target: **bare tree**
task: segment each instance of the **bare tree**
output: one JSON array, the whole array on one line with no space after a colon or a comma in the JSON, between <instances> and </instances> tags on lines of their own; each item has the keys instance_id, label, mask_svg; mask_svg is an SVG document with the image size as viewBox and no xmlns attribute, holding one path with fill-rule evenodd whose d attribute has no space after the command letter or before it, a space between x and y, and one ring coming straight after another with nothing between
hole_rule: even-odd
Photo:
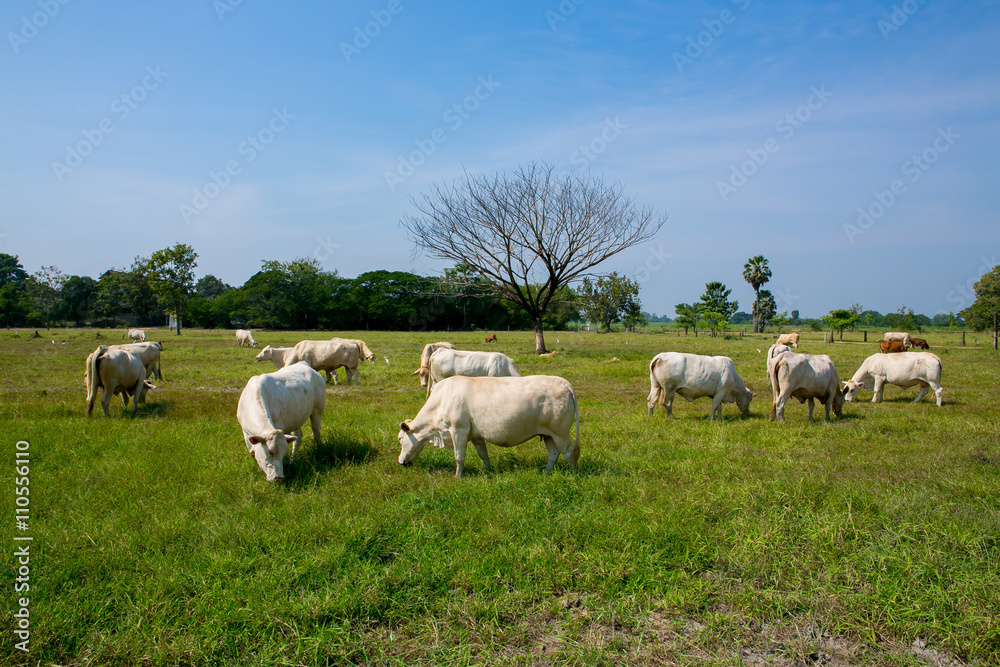
<instances>
[{"instance_id":1,"label":"bare tree","mask_svg":"<svg viewBox=\"0 0 1000 667\"><path fill-rule=\"evenodd\" d=\"M653 238L667 218L654 218L651 208L637 208L619 184L606 184L601 178L553 177L554 166L533 162L527 166L489 176L472 176L467 174L452 187L435 186L430 193L410 200L421 215L405 215L401 221L415 245L432 257L467 265L486 281L492 293L518 304L531 317L535 335L535 353L544 354L543 317L559 290L615 254Z\"/></svg>"}]
</instances>

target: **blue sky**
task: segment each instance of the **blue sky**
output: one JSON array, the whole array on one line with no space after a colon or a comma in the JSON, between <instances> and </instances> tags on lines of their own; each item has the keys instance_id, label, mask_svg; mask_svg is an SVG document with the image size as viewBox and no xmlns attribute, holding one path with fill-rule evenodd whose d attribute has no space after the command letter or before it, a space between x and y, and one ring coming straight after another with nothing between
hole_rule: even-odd
<instances>
[{"instance_id":1,"label":"blue sky","mask_svg":"<svg viewBox=\"0 0 1000 667\"><path fill-rule=\"evenodd\" d=\"M259 0L206 0L159 3L17 0L0 8L0 134L0 251L18 255L29 272L52 263L68 274L95 275L177 242L191 243L200 255L198 270L240 285L267 259L314 257L346 277L381 268L439 275L442 264L414 253L397 223L429 185L451 182L464 171L492 172L543 159L568 172L619 181L638 202L670 217L657 239L598 266L640 278L645 310L671 314L674 304L696 300L709 280L723 280L747 311L754 294L740 276L747 257L763 253L770 261L779 309L815 316L857 302L885 313L904 304L928 315L971 305L968 287L1000 255L1000 4L997 0L824 3L585 1L482 3L392 1L264 3Z\"/></svg>"}]
</instances>

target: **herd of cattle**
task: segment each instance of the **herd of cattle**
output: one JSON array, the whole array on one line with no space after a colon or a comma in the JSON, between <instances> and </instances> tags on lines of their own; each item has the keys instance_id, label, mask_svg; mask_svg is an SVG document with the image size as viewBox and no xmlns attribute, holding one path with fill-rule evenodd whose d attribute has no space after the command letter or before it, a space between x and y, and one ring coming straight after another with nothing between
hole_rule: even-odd
<instances>
[{"instance_id":1,"label":"herd of cattle","mask_svg":"<svg viewBox=\"0 0 1000 667\"><path fill-rule=\"evenodd\" d=\"M402 421L397 438L400 444L399 464L409 465L428 443L455 451L456 476L462 476L468 443L472 442L487 471L490 467L486 442L509 448L540 436L548 451L547 469L551 471L560 454L573 469L579 458L579 409L572 385L561 377L544 375L522 376L511 358L501 353L457 350L449 341L424 345L416 372L422 387L426 387L426 402L415 418ZM375 357L364 341L335 337L329 340L304 340L289 348L267 346L255 357L258 362L270 360L278 370L250 378L240 397L236 413L249 452L270 481L284 481L283 460L290 450L293 458L302 439L302 427L309 420L315 444L321 443L320 426L326 402L326 384L340 367L359 384L359 363ZM844 401L851 401L862 387L874 391L873 403L881 401L885 384L920 387L915 404L932 388L939 408L942 404L941 359L932 353L907 351L913 347L928 349L926 341L890 331L880 343L880 352L868 357L850 380L842 383L830 356L793 353L798 344L798 333L781 335L766 353L767 373L773 396L770 419L784 422L784 408L791 397L808 404L808 419L812 420L815 400L824 405L827 421L831 411L841 417ZM691 400L712 397L710 420L721 416L722 403L735 403L744 417L755 394L747 389L730 357L667 352L654 356L649 367L651 389L646 405L651 416L659 403L670 416L675 395ZM120 394L126 407L132 397L135 412L153 386L148 377L160 378L160 342L146 342L143 330L127 330L128 338L142 342L98 347L86 360L87 415L91 416L98 391L103 390L102 406L106 417L112 395ZM258 347L250 330L236 331L238 346ZM570 438L575 421L576 439Z\"/></svg>"}]
</instances>

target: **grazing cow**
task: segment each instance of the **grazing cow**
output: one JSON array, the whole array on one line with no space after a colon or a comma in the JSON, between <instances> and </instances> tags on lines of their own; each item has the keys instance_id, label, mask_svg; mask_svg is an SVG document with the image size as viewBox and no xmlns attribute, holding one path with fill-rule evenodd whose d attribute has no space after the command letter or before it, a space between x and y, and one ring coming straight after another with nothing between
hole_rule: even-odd
<instances>
[{"instance_id":1,"label":"grazing cow","mask_svg":"<svg viewBox=\"0 0 1000 667\"><path fill-rule=\"evenodd\" d=\"M507 376L520 377L521 375L511 358L501 353L495 352L464 351L443 348L437 350L431 355L427 366L422 366L412 374L420 376L420 386L427 386L426 396L430 395L433 383L457 375L469 377L503 377Z\"/></svg>"},{"instance_id":2,"label":"grazing cow","mask_svg":"<svg viewBox=\"0 0 1000 667\"><path fill-rule=\"evenodd\" d=\"M357 344L360 350L362 359L367 362L373 362L375 356L371 350L368 347L365 342L359 339L346 339L334 337L330 340L339 340Z\"/></svg>"},{"instance_id":3,"label":"grazing cow","mask_svg":"<svg viewBox=\"0 0 1000 667\"><path fill-rule=\"evenodd\" d=\"M341 339L327 340L305 340L298 343L292 348L284 352L283 356L284 366L288 366L304 360L315 370L325 372L328 383L332 376L336 384L335 369L345 367L347 378L347 385L354 377L355 385L359 385L359 373L358 368L361 352L360 348L356 343Z\"/></svg>"},{"instance_id":4,"label":"grazing cow","mask_svg":"<svg viewBox=\"0 0 1000 667\"><path fill-rule=\"evenodd\" d=\"M276 369L280 369L284 367L284 355L292 348L274 347L267 345L254 359L259 362L271 360Z\"/></svg>"},{"instance_id":5,"label":"grazing cow","mask_svg":"<svg viewBox=\"0 0 1000 667\"><path fill-rule=\"evenodd\" d=\"M152 341L148 342L126 344L108 347L123 349L127 350L137 355L142 360L147 372L147 378L153 374L157 380L162 380L162 376L160 364L160 356L162 349L162 343L159 341Z\"/></svg>"},{"instance_id":6,"label":"grazing cow","mask_svg":"<svg viewBox=\"0 0 1000 667\"><path fill-rule=\"evenodd\" d=\"M814 406L814 399L819 399L824 405L826 412L826 421L829 421L831 408L836 416L841 417L845 395L840 386L838 373L830 357L826 355L810 355L785 351L775 356L769 372L774 397L770 416L770 420L784 422L784 408L789 398L794 397L801 403L808 401L808 417L811 422Z\"/></svg>"},{"instance_id":7,"label":"grazing cow","mask_svg":"<svg viewBox=\"0 0 1000 667\"><path fill-rule=\"evenodd\" d=\"M252 377L247 383L238 402L237 415L248 451L265 474L268 481L280 482L284 481L283 460L291 444L293 457L302 439L302 427L308 419L311 426L315 445L320 446L321 419L325 408L326 391L323 377L303 361L290 365L271 373Z\"/></svg>"},{"instance_id":8,"label":"grazing cow","mask_svg":"<svg viewBox=\"0 0 1000 667\"><path fill-rule=\"evenodd\" d=\"M257 343L254 338L250 330L238 329L235 333L238 345L241 349L245 345L255 348L257 347Z\"/></svg>"},{"instance_id":9,"label":"grazing cow","mask_svg":"<svg viewBox=\"0 0 1000 667\"><path fill-rule=\"evenodd\" d=\"M485 341L486 343L497 342L497 338L496 334L491 334L486 337Z\"/></svg>"},{"instance_id":10,"label":"grazing cow","mask_svg":"<svg viewBox=\"0 0 1000 667\"><path fill-rule=\"evenodd\" d=\"M911 337L910 340L912 348L913 347L927 350L931 348L925 339Z\"/></svg>"},{"instance_id":11,"label":"grazing cow","mask_svg":"<svg viewBox=\"0 0 1000 667\"><path fill-rule=\"evenodd\" d=\"M894 341L902 343L906 349L911 347L911 340L909 334L906 332L886 332L883 337L883 341Z\"/></svg>"},{"instance_id":12,"label":"grazing cow","mask_svg":"<svg viewBox=\"0 0 1000 667\"><path fill-rule=\"evenodd\" d=\"M881 353L890 353L905 352L906 350L904 343L897 341L880 341L879 345Z\"/></svg>"},{"instance_id":13,"label":"grazing cow","mask_svg":"<svg viewBox=\"0 0 1000 667\"><path fill-rule=\"evenodd\" d=\"M783 334L778 337L776 343L783 345L789 345L792 347L797 348L797 344L799 340L799 332L792 332L794 333Z\"/></svg>"},{"instance_id":14,"label":"grazing cow","mask_svg":"<svg viewBox=\"0 0 1000 667\"><path fill-rule=\"evenodd\" d=\"M433 393L414 419L408 419L401 423L398 438L401 448L399 459L401 465L410 465L427 443L454 450L456 463L455 477L462 477L468 442L472 442L487 471L490 467L486 446L486 441L502 447L516 446L537 436L543 440L548 452L547 470L551 472L560 453L572 468L576 468L579 457L579 411L574 391L569 382L557 376L535 375L526 377L468 377L456 376L440 380ZM576 443L570 438L574 417L576 421Z\"/></svg>"},{"instance_id":15,"label":"grazing cow","mask_svg":"<svg viewBox=\"0 0 1000 667\"><path fill-rule=\"evenodd\" d=\"M102 407L105 415L109 417L109 406L112 395L121 394L125 408L131 395L135 404L133 412L137 413L139 403L145 402L146 393L156 387L145 381L147 371L140 356L128 350L100 345L86 360L85 380L87 389L87 417L92 415L98 389L103 389Z\"/></svg>"},{"instance_id":16,"label":"grazing cow","mask_svg":"<svg viewBox=\"0 0 1000 667\"><path fill-rule=\"evenodd\" d=\"M127 338L132 342L145 342L145 331L140 329L127 329L123 335L123 339Z\"/></svg>"},{"instance_id":17,"label":"grazing cow","mask_svg":"<svg viewBox=\"0 0 1000 667\"><path fill-rule=\"evenodd\" d=\"M749 405L754 394L746 389L744 383L736 371L732 359L724 356L711 356L674 352L656 354L650 364L650 379L651 389L647 402L648 414L652 415L657 404L662 404L668 416L672 416L672 403L676 393L691 402L700 397L712 397L711 422L717 415L721 419L723 403L735 403L743 416L749 416Z\"/></svg>"},{"instance_id":18,"label":"grazing cow","mask_svg":"<svg viewBox=\"0 0 1000 667\"><path fill-rule=\"evenodd\" d=\"M919 352L910 352L891 356L876 353L867 358L851 379L844 384L845 401L851 401L861 388L874 390L873 403L882 401L884 387L886 383L902 387L920 385L920 389L913 403L919 402L927 392L929 387L933 389L938 408L942 405L942 389L940 383L942 364L940 358L931 353Z\"/></svg>"}]
</instances>

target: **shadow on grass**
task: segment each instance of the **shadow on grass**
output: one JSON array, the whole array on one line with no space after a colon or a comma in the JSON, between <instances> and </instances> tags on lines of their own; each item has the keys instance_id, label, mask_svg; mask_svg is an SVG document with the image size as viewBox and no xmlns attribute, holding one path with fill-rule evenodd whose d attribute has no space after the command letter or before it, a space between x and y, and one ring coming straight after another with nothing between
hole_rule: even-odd
<instances>
[{"instance_id":1,"label":"shadow on grass","mask_svg":"<svg viewBox=\"0 0 1000 667\"><path fill-rule=\"evenodd\" d=\"M338 469L348 465L358 465L374 461L378 451L368 443L341 437L328 437L318 448L312 442L305 445L293 460L286 460L284 467L288 488L299 488L312 482L315 477L329 471Z\"/></svg>"}]
</instances>

